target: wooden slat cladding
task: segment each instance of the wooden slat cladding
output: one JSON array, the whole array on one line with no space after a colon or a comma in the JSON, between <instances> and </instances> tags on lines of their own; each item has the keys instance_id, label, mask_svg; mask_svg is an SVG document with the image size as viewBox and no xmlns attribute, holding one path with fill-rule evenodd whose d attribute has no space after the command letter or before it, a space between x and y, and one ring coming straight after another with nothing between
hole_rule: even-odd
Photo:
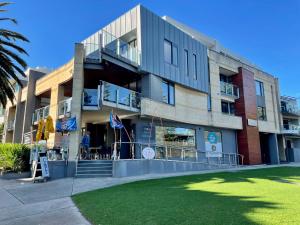
<instances>
[{"instance_id":1,"label":"wooden slat cladding","mask_svg":"<svg viewBox=\"0 0 300 225\"><path fill-rule=\"evenodd\" d=\"M250 71L244 68L240 67L238 74L235 75L233 81L235 85L239 86L240 90L240 97L235 103L236 115L242 117L243 126L243 130L238 131L237 136L239 153L244 155L244 164L261 164L261 159L260 140L258 128L257 126L248 126L247 120L250 119L257 120L257 114L256 95L254 78L254 74Z\"/></svg>"}]
</instances>

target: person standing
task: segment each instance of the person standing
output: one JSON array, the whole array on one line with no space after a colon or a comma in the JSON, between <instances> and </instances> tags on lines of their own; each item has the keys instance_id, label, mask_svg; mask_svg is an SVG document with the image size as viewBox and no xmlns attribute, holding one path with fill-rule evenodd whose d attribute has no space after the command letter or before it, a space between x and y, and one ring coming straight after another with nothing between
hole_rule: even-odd
<instances>
[{"instance_id":1,"label":"person standing","mask_svg":"<svg viewBox=\"0 0 300 225\"><path fill-rule=\"evenodd\" d=\"M89 151L90 143L90 132L88 131L86 131L82 138L81 144L83 149L84 155L85 155L84 159L90 159L90 149Z\"/></svg>"}]
</instances>

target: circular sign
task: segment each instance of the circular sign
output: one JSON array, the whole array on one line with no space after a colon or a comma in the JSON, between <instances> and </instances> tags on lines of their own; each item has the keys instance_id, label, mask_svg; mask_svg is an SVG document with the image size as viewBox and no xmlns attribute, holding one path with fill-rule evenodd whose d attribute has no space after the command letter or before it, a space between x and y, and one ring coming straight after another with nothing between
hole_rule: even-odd
<instances>
[{"instance_id":1,"label":"circular sign","mask_svg":"<svg viewBox=\"0 0 300 225\"><path fill-rule=\"evenodd\" d=\"M217 138L218 140L216 133L215 132L211 132L209 133L207 138L210 143L212 144L216 144L217 142Z\"/></svg>"},{"instance_id":2,"label":"circular sign","mask_svg":"<svg viewBox=\"0 0 300 225\"><path fill-rule=\"evenodd\" d=\"M142 150L142 154L145 159L153 159L155 156L155 151L150 147L146 147Z\"/></svg>"}]
</instances>

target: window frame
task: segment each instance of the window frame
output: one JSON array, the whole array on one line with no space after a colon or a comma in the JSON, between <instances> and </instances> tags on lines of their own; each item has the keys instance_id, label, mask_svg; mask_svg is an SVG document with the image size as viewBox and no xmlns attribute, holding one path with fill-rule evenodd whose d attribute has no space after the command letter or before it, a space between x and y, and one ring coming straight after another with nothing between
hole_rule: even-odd
<instances>
[{"instance_id":1,"label":"window frame","mask_svg":"<svg viewBox=\"0 0 300 225\"><path fill-rule=\"evenodd\" d=\"M226 115L235 116L235 112L236 112L234 103L233 102L223 101L222 99L221 104L221 112ZM223 104L226 104L227 112L224 112L223 109Z\"/></svg>"},{"instance_id":2,"label":"window frame","mask_svg":"<svg viewBox=\"0 0 300 225\"><path fill-rule=\"evenodd\" d=\"M164 39L164 62L166 63L174 66L178 66L178 46L171 41L167 39ZM166 50L165 46L166 43L169 44L170 48L170 61L166 60Z\"/></svg>"},{"instance_id":3,"label":"window frame","mask_svg":"<svg viewBox=\"0 0 300 225\"><path fill-rule=\"evenodd\" d=\"M162 81L162 86L161 84L162 90L162 102L166 104L173 105L174 107L175 103L175 85L173 83L163 80ZM166 85L167 97L167 101L164 101L164 90L163 85ZM171 96L171 92L173 93Z\"/></svg>"},{"instance_id":4,"label":"window frame","mask_svg":"<svg viewBox=\"0 0 300 225\"><path fill-rule=\"evenodd\" d=\"M256 95L259 96L265 96L264 91L264 83L258 80L255 80L255 85ZM257 89L259 88L259 93L257 93Z\"/></svg>"},{"instance_id":5,"label":"window frame","mask_svg":"<svg viewBox=\"0 0 300 225\"><path fill-rule=\"evenodd\" d=\"M193 75L194 80L197 80L197 56L194 52L193 55L193 65L194 67L193 70L194 68Z\"/></svg>"},{"instance_id":6,"label":"window frame","mask_svg":"<svg viewBox=\"0 0 300 225\"><path fill-rule=\"evenodd\" d=\"M189 61L188 50L186 49L184 49L184 74L187 76L189 76Z\"/></svg>"},{"instance_id":7,"label":"window frame","mask_svg":"<svg viewBox=\"0 0 300 225\"><path fill-rule=\"evenodd\" d=\"M257 107L257 119L261 121L267 121L266 107L258 106ZM261 109L262 115L261 117L259 114L259 109Z\"/></svg>"}]
</instances>

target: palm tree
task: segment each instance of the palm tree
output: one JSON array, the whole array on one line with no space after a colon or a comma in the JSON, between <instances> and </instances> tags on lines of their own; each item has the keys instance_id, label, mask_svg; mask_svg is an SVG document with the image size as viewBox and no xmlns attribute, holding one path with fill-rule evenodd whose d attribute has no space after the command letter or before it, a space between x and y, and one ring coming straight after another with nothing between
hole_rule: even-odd
<instances>
[{"instance_id":1,"label":"palm tree","mask_svg":"<svg viewBox=\"0 0 300 225\"><path fill-rule=\"evenodd\" d=\"M26 51L21 47L17 45L17 41L29 42L28 39L21 34L10 30L0 28L0 103L5 107L7 103L8 98L12 103L14 99L14 88L12 84L14 81L22 87L22 84L19 78L19 74L20 75L25 77L24 71L27 66L26 62L17 54L23 54L28 55ZM7 11L2 7L12 4L7 2L0 2L0 14ZM0 22L7 21L17 24L16 20L12 18L0 17Z\"/></svg>"}]
</instances>

